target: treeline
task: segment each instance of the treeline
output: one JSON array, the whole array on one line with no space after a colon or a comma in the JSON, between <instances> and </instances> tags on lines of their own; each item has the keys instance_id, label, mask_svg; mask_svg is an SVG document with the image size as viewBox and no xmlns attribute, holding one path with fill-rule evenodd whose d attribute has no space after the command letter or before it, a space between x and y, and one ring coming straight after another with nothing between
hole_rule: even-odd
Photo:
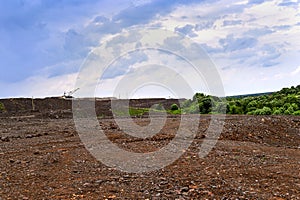
<instances>
[{"instance_id":1,"label":"treeline","mask_svg":"<svg viewBox=\"0 0 300 200\"><path fill-rule=\"evenodd\" d=\"M296 87L292 86L291 88L284 88L277 92L274 92L266 95L256 96L232 97L220 98L208 95L201 93L196 93L193 98L188 100L184 101L181 107L181 113L190 113L213 114L217 113L238 114L261 115L300 115L300 84Z\"/></svg>"}]
</instances>

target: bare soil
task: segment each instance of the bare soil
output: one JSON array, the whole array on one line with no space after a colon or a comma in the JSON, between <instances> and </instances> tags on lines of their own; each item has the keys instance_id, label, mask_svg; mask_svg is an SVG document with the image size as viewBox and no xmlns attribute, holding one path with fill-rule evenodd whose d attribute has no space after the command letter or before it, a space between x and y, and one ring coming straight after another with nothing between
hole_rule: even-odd
<instances>
[{"instance_id":1,"label":"bare soil","mask_svg":"<svg viewBox=\"0 0 300 200\"><path fill-rule=\"evenodd\" d=\"M106 166L97 160L88 152L77 134L72 117L61 117L53 118L46 115L27 113L22 115L7 115L0 118L0 199L268 199L272 200L291 199L300 199L300 117L292 116L262 116L228 115L225 121L225 125L218 143L206 157L198 158L199 147L203 141L211 116L207 115L201 115L198 133L189 149L174 163L160 170L144 173L126 173ZM169 116L166 124L160 133L151 138L143 140L126 135L118 127L113 119L105 118L98 121L110 140L127 150L137 152L147 152L154 151L164 146L173 138L180 123L180 117ZM150 121L146 118L135 118L135 122L140 125L147 125Z\"/></svg>"}]
</instances>

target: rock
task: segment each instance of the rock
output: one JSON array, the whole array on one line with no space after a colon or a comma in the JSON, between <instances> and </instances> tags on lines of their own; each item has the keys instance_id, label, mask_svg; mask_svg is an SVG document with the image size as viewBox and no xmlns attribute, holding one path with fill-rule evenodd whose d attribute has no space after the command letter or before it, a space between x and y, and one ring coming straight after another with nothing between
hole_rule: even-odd
<instances>
[{"instance_id":1,"label":"rock","mask_svg":"<svg viewBox=\"0 0 300 200\"><path fill-rule=\"evenodd\" d=\"M9 138L5 136L3 136L2 138L1 136L1 141L5 142L9 142Z\"/></svg>"},{"instance_id":2,"label":"rock","mask_svg":"<svg viewBox=\"0 0 300 200\"><path fill-rule=\"evenodd\" d=\"M38 150L36 151L32 154L37 155L42 153Z\"/></svg>"},{"instance_id":3,"label":"rock","mask_svg":"<svg viewBox=\"0 0 300 200\"><path fill-rule=\"evenodd\" d=\"M25 138L33 138L33 135L29 134L30 135L26 135Z\"/></svg>"},{"instance_id":4,"label":"rock","mask_svg":"<svg viewBox=\"0 0 300 200\"><path fill-rule=\"evenodd\" d=\"M107 199L112 199L116 198L116 195L111 195L107 197L109 198Z\"/></svg>"},{"instance_id":5,"label":"rock","mask_svg":"<svg viewBox=\"0 0 300 200\"><path fill-rule=\"evenodd\" d=\"M182 187L180 190L181 193L186 192L190 191L189 190L189 188L187 187Z\"/></svg>"},{"instance_id":6,"label":"rock","mask_svg":"<svg viewBox=\"0 0 300 200\"><path fill-rule=\"evenodd\" d=\"M90 187L92 185L89 183L84 183L83 186L86 187Z\"/></svg>"},{"instance_id":7,"label":"rock","mask_svg":"<svg viewBox=\"0 0 300 200\"><path fill-rule=\"evenodd\" d=\"M104 182L104 180L96 180L95 182L96 184L100 184Z\"/></svg>"}]
</instances>

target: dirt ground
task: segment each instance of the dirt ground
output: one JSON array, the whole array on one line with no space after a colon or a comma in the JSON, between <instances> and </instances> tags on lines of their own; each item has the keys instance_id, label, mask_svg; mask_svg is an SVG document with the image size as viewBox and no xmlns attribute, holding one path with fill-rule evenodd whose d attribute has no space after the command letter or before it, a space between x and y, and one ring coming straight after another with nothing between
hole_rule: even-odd
<instances>
[{"instance_id":1,"label":"dirt ground","mask_svg":"<svg viewBox=\"0 0 300 200\"><path fill-rule=\"evenodd\" d=\"M161 170L139 174L122 172L106 166L94 158L86 149L76 132L73 120L69 118L62 118L54 119L47 117L37 117L33 114L24 116L0 117L0 199L159 199L268 199L272 200L293 199L300 199L300 117L292 116L238 116L228 115L219 141L212 151L204 158L198 158L199 146L205 137L206 131L210 121L210 116L201 116L198 133L191 146L177 161ZM113 119L99 119L99 123L111 140L122 148L130 151L141 152L153 151L165 145L173 138L180 123L180 117L168 117L166 124L161 132L152 138L143 140L126 135L118 128ZM134 119L139 125L145 125L149 122L147 118Z\"/></svg>"}]
</instances>

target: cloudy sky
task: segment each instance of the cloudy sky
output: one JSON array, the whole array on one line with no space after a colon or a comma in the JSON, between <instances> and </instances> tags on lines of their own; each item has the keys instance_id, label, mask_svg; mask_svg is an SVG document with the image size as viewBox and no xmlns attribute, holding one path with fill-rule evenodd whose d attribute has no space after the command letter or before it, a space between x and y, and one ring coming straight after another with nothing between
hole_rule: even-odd
<instances>
[{"instance_id":1,"label":"cloudy sky","mask_svg":"<svg viewBox=\"0 0 300 200\"><path fill-rule=\"evenodd\" d=\"M14 0L8 1L2 0L0 4L0 65L1 69L0 78L0 98L15 97L35 97L58 96L75 88L78 73L89 53L105 41L131 28L155 27L175 32L183 35L201 46L215 65L221 77L226 95L254 93L279 90L283 87L300 85L300 1L294 0L201 0L180 1L154 0L134 0L130 1L118 0L113 1L109 0L62 0L58 1L42 0ZM141 64L144 55L148 52L137 52L134 58L121 58L116 65L107 70L101 81L98 96L112 96L114 92L114 85L120 80L127 75L128 70L132 72L136 63ZM169 93L151 86L147 95L145 91L141 92L137 97L144 97L153 95L169 97Z\"/></svg>"}]
</instances>

